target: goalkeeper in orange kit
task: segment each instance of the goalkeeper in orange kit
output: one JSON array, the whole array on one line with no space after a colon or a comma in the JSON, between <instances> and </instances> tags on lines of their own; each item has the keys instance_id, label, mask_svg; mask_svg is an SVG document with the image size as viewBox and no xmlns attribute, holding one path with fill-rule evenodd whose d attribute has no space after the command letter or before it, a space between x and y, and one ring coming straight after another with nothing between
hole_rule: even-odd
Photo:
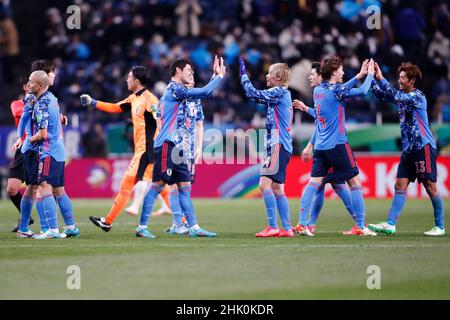
<instances>
[{"instance_id":1,"label":"goalkeeper in orange kit","mask_svg":"<svg viewBox=\"0 0 450 320\"><path fill-rule=\"evenodd\" d=\"M133 124L133 133L135 153L125 174L121 182L120 190L115 199L112 207L106 217L89 217L92 222L106 232L110 230L113 223L125 207L131 196L132 190L135 184L140 180L151 181L152 177L153 163L153 148L154 138L157 133L157 120L156 116L158 100L145 86L149 80L149 72L147 68L143 66L134 66L128 74L127 83L128 89L133 93L124 100L117 103L108 103L96 100L85 94L80 96L82 106L92 106L100 110L111 113L115 113L131 111L131 115ZM167 204L168 202L168 188L163 196Z\"/></svg>"}]
</instances>

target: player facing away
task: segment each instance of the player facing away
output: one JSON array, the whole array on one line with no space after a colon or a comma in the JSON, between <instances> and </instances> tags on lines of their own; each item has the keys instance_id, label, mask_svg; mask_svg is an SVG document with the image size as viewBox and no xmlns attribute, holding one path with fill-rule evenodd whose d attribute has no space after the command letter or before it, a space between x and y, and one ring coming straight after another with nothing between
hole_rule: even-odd
<instances>
[{"instance_id":1,"label":"player facing away","mask_svg":"<svg viewBox=\"0 0 450 320\"><path fill-rule=\"evenodd\" d=\"M288 86L291 74L290 68L285 63L276 63L271 65L266 76L268 90L256 90L251 83L247 74L245 64L242 58L239 58L241 84L246 95L250 100L267 105L266 130L264 141L265 150L264 155L264 163L262 167L260 176L259 187L262 193L266 209L268 224L264 230L254 235L257 237L294 237L294 233L290 221L289 204L284 192L284 185L286 174L286 169L292 153L292 139L290 134L293 113L291 96ZM282 224L282 228L278 228L277 219L277 208Z\"/></svg>"},{"instance_id":2,"label":"player facing away","mask_svg":"<svg viewBox=\"0 0 450 320\"><path fill-rule=\"evenodd\" d=\"M20 149L17 149L15 152L14 158L9 167L9 173L7 183L7 194L11 201L17 209L19 213L19 219L17 225L10 231L16 232L20 229L20 206L22 198L22 195L19 190L22 184L25 180L24 174L23 159L23 155ZM20 119L23 113L25 105L23 99L14 100L11 104L11 111L14 118L16 129L19 125ZM24 91L24 96L28 95L27 94L27 87L28 77L21 77L20 82ZM33 224L34 220L30 217L29 225ZM26 139L26 135L22 136L22 140Z\"/></svg>"},{"instance_id":3,"label":"player facing away","mask_svg":"<svg viewBox=\"0 0 450 320\"><path fill-rule=\"evenodd\" d=\"M213 66L213 77L207 85L201 88L188 88L187 85L193 81L193 71L191 62L185 59L177 59L170 64L170 73L171 79L160 101L159 108L162 124L160 133L156 138L154 146L155 160L155 165L153 169L153 183L145 198L139 226L136 230L136 237L152 238L156 237L147 229L147 223L152 211L155 199L166 184L177 184L179 192L179 201L182 211L186 216L189 227L189 237L215 237L216 233L210 232L203 229L198 225L195 210L191 198L191 176L188 164L189 160L181 145L183 142L181 132L188 118L181 107L184 99L199 99L208 97L219 86L226 72L226 68L223 63L223 58L218 59L216 55Z\"/></svg>"},{"instance_id":4,"label":"player facing away","mask_svg":"<svg viewBox=\"0 0 450 320\"><path fill-rule=\"evenodd\" d=\"M321 65L322 83L314 89L314 102L319 124L317 128L314 147L315 151L310 181L303 192L300 205L299 223L304 222L311 206L312 201L329 170L332 167L337 178L347 181L351 191L351 201L356 223L354 227L349 231L344 232L345 235L370 235L375 237L376 233L365 227L365 208L358 168L352 151L348 143L345 127L345 99L350 97L366 95L368 91L374 74L374 60L364 61L360 71L355 77L342 85L342 81L344 73L341 59L336 56L322 60ZM358 81L367 75L366 79L360 88L354 88Z\"/></svg>"},{"instance_id":5,"label":"player facing away","mask_svg":"<svg viewBox=\"0 0 450 320\"><path fill-rule=\"evenodd\" d=\"M303 235L310 236L314 236L315 232L315 227L318 217L323 206L325 195L325 184L330 183L334 191L343 201L347 210L353 219L353 214L351 200L351 194L345 183L339 176L335 175L332 166L328 171L326 176L323 181L316 194L311 209L311 214L309 220L307 221L304 215L305 220L300 222L294 229L294 232ZM323 81L320 72L320 62L313 62L310 73L309 80L311 87L314 88L318 86ZM293 103L294 108L297 108L307 113L315 119L315 130L317 130L318 124L316 110L307 106L302 102L298 100L294 100ZM313 149L315 142L315 137L316 133L315 131L306 147L304 149L301 157L304 162L310 161L313 156Z\"/></svg>"},{"instance_id":6,"label":"player facing away","mask_svg":"<svg viewBox=\"0 0 450 320\"><path fill-rule=\"evenodd\" d=\"M418 66L410 63L402 63L397 70L399 89L393 86L384 78L380 68L376 64L376 79L373 83L372 89L377 98L398 104L402 146L402 151L396 179L394 196L387 220L378 224L370 224L369 228L374 231L389 234L395 234L397 221L406 202L406 192L409 184L417 179L425 188L433 205L435 226L424 234L428 236L441 236L445 235L443 202L436 186L437 176L436 158L437 154L436 145L429 124L427 113L427 101L425 96L416 86L417 82L421 80L422 75Z\"/></svg>"},{"instance_id":7,"label":"player facing away","mask_svg":"<svg viewBox=\"0 0 450 320\"><path fill-rule=\"evenodd\" d=\"M151 181L152 177L153 159L153 149L154 137L157 131L157 124L156 115L158 100L145 86L149 80L149 72L147 68L143 66L135 66L129 71L127 79L127 87L133 93L124 100L117 103L109 103L95 100L86 94L80 96L82 106L92 106L105 112L116 113L131 111L133 125L134 145L135 150L129 166L120 184L120 189L108 214L106 217L99 217L89 216L92 223L106 232L110 231L113 223L117 218L125 207L131 195L133 187L140 180Z\"/></svg>"},{"instance_id":8,"label":"player facing away","mask_svg":"<svg viewBox=\"0 0 450 320\"><path fill-rule=\"evenodd\" d=\"M49 78L45 71L40 70L33 72L30 76L28 86L29 92L35 95L36 99L32 113L32 126L34 126L33 134L29 139L29 143L34 144L38 146L38 157L39 161L37 173L37 179L42 197L42 204L49 229L40 235L33 237L39 239L59 238L79 235L79 231L75 224L72 207L70 200L65 193L64 188L64 167L65 155L62 126L59 106L56 98L48 89L50 82ZM66 227L63 233L59 232L57 213L57 205L55 199L54 194L64 198L62 207L60 202L61 212L65 221ZM31 213L32 201L28 205L30 210L21 210L22 220L29 218L29 214ZM21 225L19 232L25 235L25 226ZM29 114L24 112L24 115Z\"/></svg>"},{"instance_id":9,"label":"player facing away","mask_svg":"<svg viewBox=\"0 0 450 320\"><path fill-rule=\"evenodd\" d=\"M186 120L182 128L179 129L181 133L183 153L188 154L188 164L191 177L191 184L195 183L195 168L197 163L201 160L202 156L203 126L204 114L200 99L185 99L180 105L180 109L185 114ZM189 233L187 221L183 221L183 214L181 209L178 186L174 184L170 186L170 193L169 198L173 220L171 228L164 230L171 234L178 235L183 235ZM194 81L186 86L189 88L193 88L195 84Z\"/></svg>"}]
</instances>

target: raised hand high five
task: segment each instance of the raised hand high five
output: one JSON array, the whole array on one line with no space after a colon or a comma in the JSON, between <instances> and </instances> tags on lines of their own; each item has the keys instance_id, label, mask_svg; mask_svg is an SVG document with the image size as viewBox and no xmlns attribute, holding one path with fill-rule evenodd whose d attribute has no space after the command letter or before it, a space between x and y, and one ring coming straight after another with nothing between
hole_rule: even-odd
<instances>
[{"instance_id":1,"label":"raised hand high five","mask_svg":"<svg viewBox=\"0 0 450 320\"><path fill-rule=\"evenodd\" d=\"M246 70L245 63L243 59L241 58L243 57L239 57L239 63L240 77L241 77L247 73Z\"/></svg>"}]
</instances>

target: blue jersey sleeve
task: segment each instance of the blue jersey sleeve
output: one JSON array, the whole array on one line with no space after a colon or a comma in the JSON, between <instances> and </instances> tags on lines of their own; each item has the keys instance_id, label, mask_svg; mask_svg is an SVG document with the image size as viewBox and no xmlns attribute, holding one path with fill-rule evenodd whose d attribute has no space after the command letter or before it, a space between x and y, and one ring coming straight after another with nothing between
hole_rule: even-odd
<instances>
[{"instance_id":1,"label":"blue jersey sleeve","mask_svg":"<svg viewBox=\"0 0 450 320\"><path fill-rule=\"evenodd\" d=\"M358 80L355 76L347 82L343 84L336 85L334 89L335 95L338 100L342 100L351 97L363 96L367 94L368 90L370 89L371 83L373 79L373 74L368 74L363 84L358 88L352 88L357 84Z\"/></svg>"},{"instance_id":2,"label":"blue jersey sleeve","mask_svg":"<svg viewBox=\"0 0 450 320\"><path fill-rule=\"evenodd\" d=\"M205 98L211 95L214 90L218 87L223 77L218 76L213 78L212 78L210 82L205 86L201 88L188 88L182 84L178 84L174 85L172 93L176 100L191 99L196 99Z\"/></svg>"},{"instance_id":3,"label":"blue jersey sleeve","mask_svg":"<svg viewBox=\"0 0 450 320\"><path fill-rule=\"evenodd\" d=\"M309 141L310 144L315 145L315 141L317 129L315 129L314 132Z\"/></svg>"},{"instance_id":4,"label":"blue jersey sleeve","mask_svg":"<svg viewBox=\"0 0 450 320\"><path fill-rule=\"evenodd\" d=\"M352 88L349 92L348 97L355 97L368 95L367 94L371 86L372 80L373 80L373 76L372 74L368 74L366 77L366 78L362 85L358 88Z\"/></svg>"},{"instance_id":5,"label":"blue jersey sleeve","mask_svg":"<svg viewBox=\"0 0 450 320\"><path fill-rule=\"evenodd\" d=\"M317 118L316 110L313 108L309 107L307 111L307 113L315 119Z\"/></svg>"},{"instance_id":6,"label":"blue jersey sleeve","mask_svg":"<svg viewBox=\"0 0 450 320\"><path fill-rule=\"evenodd\" d=\"M33 107L33 106L28 105L24 107L24 110L19 122L19 124L17 130L17 137L22 137L25 131L26 126L29 124L32 115Z\"/></svg>"},{"instance_id":7,"label":"blue jersey sleeve","mask_svg":"<svg viewBox=\"0 0 450 320\"><path fill-rule=\"evenodd\" d=\"M372 85L371 87L372 91L377 98L378 99L382 101L393 102L395 102L391 99L390 99L386 92L382 90L377 80L372 80Z\"/></svg>"},{"instance_id":8,"label":"blue jersey sleeve","mask_svg":"<svg viewBox=\"0 0 450 320\"><path fill-rule=\"evenodd\" d=\"M344 84L335 84L333 88L333 93L334 91L335 96L338 100L342 100L346 98L350 90L357 84L358 80L355 76Z\"/></svg>"},{"instance_id":9,"label":"blue jersey sleeve","mask_svg":"<svg viewBox=\"0 0 450 320\"><path fill-rule=\"evenodd\" d=\"M394 102L398 103L402 103L407 106L412 108L416 108L420 107L421 103L421 95L416 93L415 91L408 93L402 91L397 89L393 86L385 79L384 79L379 82L381 88L384 92L387 99Z\"/></svg>"},{"instance_id":10,"label":"blue jersey sleeve","mask_svg":"<svg viewBox=\"0 0 450 320\"><path fill-rule=\"evenodd\" d=\"M243 75L241 78L241 83L244 91L247 97L251 100L260 103L266 104L270 102L273 103L278 103L284 95L284 91L281 87L277 87L266 90L259 90L255 89L247 75Z\"/></svg>"}]
</instances>

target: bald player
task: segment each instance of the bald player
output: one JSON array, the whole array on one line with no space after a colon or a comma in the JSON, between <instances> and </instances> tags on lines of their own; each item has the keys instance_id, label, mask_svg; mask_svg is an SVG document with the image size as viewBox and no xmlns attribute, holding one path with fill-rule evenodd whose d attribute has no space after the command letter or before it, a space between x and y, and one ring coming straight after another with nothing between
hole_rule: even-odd
<instances>
[{"instance_id":1,"label":"bald player","mask_svg":"<svg viewBox=\"0 0 450 320\"><path fill-rule=\"evenodd\" d=\"M57 205L53 194L65 195L64 186L64 175L65 153L59 105L55 96L48 90L51 80L45 71L39 70L33 72L30 76L28 84L29 96L25 100L26 108L19 124L19 129L24 127L20 124L25 123L30 130L21 152L27 149L25 144L29 144L31 152L24 156L25 177L29 181L31 186L27 187L21 205L21 222L29 219L33 202L34 193L39 184L42 199L42 203L49 229L37 237L22 222L17 236L23 238L30 237L41 239L59 238L79 235L74 219L71 203L66 194L65 200L69 203L60 204L66 227L62 235L59 231L57 216ZM13 148L18 148L23 144L20 135ZM31 116L31 126L27 125ZM35 150L37 146L37 156Z\"/></svg>"}]
</instances>

